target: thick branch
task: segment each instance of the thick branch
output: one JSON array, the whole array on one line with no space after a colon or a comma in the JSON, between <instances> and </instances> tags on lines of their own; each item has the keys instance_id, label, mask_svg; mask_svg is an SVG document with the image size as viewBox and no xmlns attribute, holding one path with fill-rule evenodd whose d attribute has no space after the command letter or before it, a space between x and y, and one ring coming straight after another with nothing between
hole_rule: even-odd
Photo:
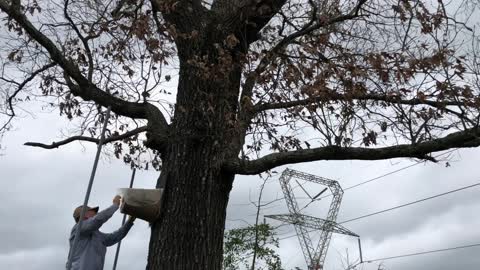
<instances>
[{"instance_id":1,"label":"thick branch","mask_svg":"<svg viewBox=\"0 0 480 270\"><path fill-rule=\"evenodd\" d=\"M34 142L27 142L23 145L37 147L48 149L52 149L57 148L63 145L76 141L85 141L92 142L98 144L100 140L99 139L85 136L74 136L58 142L52 142L54 143L48 145L46 144ZM147 131L147 127L145 126L127 132L123 134L106 138L104 142L105 144L110 142L122 140L137 134Z\"/></svg>"},{"instance_id":2,"label":"thick branch","mask_svg":"<svg viewBox=\"0 0 480 270\"><path fill-rule=\"evenodd\" d=\"M0 0L0 10L8 14L13 19L38 43L47 50L52 60L60 66L61 66L67 75L77 82L78 86L72 90L73 94L77 95L86 100L91 100L105 107L111 106L112 111L119 115L135 118L141 118L146 119L153 114L157 118L164 117L158 109L153 105L146 103L138 103L126 101L113 96L103 91L90 82L88 79L83 76L77 66L71 61L65 58L63 54L50 39L33 26L26 16L22 13L20 9L8 5L6 1Z\"/></svg>"},{"instance_id":3,"label":"thick branch","mask_svg":"<svg viewBox=\"0 0 480 270\"><path fill-rule=\"evenodd\" d=\"M247 44L249 44L257 40L259 31L278 13L287 1L285 0L215 0L212 5L212 12L217 20L221 22L223 28L227 32L238 34L241 39Z\"/></svg>"},{"instance_id":4,"label":"thick branch","mask_svg":"<svg viewBox=\"0 0 480 270\"><path fill-rule=\"evenodd\" d=\"M99 89L94 84L89 84L82 86L73 83L68 76L65 77L67 84L72 94L76 96L80 96L84 101L93 101L105 107L111 106L111 108L116 114L134 118L138 118L152 120L153 114L161 121L162 126L166 126L167 122L159 110L153 105L149 103L141 103L129 102L113 96Z\"/></svg>"},{"instance_id":5,"label":"thick branch","mask_svg":"<svg viewBox=\"0 0 480 270\"><path fill-rule=\"evenodd\" d=\"M151 0L152 10L155 14L160 13L165 20L170 24L175 26L177 33L189 33L194 30L197 30L204 26L201 25L205 20L205 16L207 13L207 9L203 7L200 0ZM176 40L177 42L180 40Z\"/></svg>"},{"instance_id":6,"label":"thick branch","mask_svg":"<svg viewBox=\"0 0 480 270\"><path fill-rule=\"evenodd\" d=\"M419 158L424 159L429 153L446 150L452 148L476 147L480 145L480 128L473 129L452 133L444 137L424 142L414 145L405 144L387 147L375 148L348 147L330 146L269 154L261 158L252 161L238 159L230 160L224 164L224 169L230 172L238 174L257 174L281 165L305 162L321 160L377 160L404 157Z\"/></svg>"},{"instance_id":7,"label":"thick branch","mask_svg":"<svg viewBox=\"0 0 480 270\"><path fill-rule=\"evenodd\" d=\"M120 0L117 4L115 8L111 13L112 16L114 17L118 17L121 11L125 4L126 4L127 0Z\"/></svg>"}]
</instances>

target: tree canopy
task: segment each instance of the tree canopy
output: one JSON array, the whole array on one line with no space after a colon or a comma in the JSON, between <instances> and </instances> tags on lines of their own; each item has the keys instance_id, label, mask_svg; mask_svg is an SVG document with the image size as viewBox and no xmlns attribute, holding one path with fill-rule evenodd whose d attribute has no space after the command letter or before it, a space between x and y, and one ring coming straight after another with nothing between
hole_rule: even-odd
<instances>
[{"instance_id":1,"label":"tree canopy","mask_svg":"<svg viewBox=\"0 0 480 270\"><path fill-rule=\"evenodd\" d=\"M18 115L18 109L30 111L27 102L38 100L44 103L44 109L55 108L60 114L75 122L78 127L72 139L48 145L30 144L35 146L54 147L76 140L95 141L103 114L101 107L111 106L116 118L110 122L109 131L117 156L132 164L146 150L138 134L150 130L154 142L173 135L167 129L175 113L190 109L174 105L175 98L168 98L172 94L182 94L174 89L183 65L193 65L201 75L213 81L224 81L230 70L236 67L242 71L238 85L219 90L234 109L226 111L233 143L244 145L239 158L225 161L225 169L244 174L255 174L283 164L324 159L382 159L396 157L410 157L432 159L428 153L454 147L477 146L480 101L478 82L478 36L473 28L477 22L470 17L478 7L473 1L457 1L446 4L442 1L237 1L217 0L212 2L190 1L4 1L0 2L4 25L2 32L2 113L9 118L2 125L2 132L12 125L11 118ZM205 92L206 97L201 106L204 114L216 112L218 105L208 101L209 92ZM189 55L183 62L181 46L191 45L206 53ZM161 164L157 155L142 160L157 167ZM211 30L218 28L224 36L214 37ZM207 53L210 45L215 49Z\"/></svg>"}]
</instances>

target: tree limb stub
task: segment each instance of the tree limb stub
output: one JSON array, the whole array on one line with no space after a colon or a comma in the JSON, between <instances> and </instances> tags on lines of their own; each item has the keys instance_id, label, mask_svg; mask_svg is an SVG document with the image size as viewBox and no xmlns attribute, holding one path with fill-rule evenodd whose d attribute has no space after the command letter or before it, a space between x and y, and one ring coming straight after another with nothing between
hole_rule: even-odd
<instances>
[{"instance_id":1,"label":"tree limb stub","mask_svg":"<svg viewBox=\"0 0 480 270\"><path fill-rule=\"evenodd\" d=\"M34 142L26 142L24 145L28 146L44 148L45 149L54 149L72 142L77 141L83 141L92 142L98 144L100 140L99 139L85 136L74 136L58 142L54 142L51 144L46 144ZM144 126L127 132L123 134L106 138L104 142L105 144L110 142L122 140L137 134L147 131L147 127L145 126Z\"/></svg>"},{"instance_id":2,"label":"tree limb stub","mask_svg":"<svg viewBox=\"0 0 480 270\"><path fill-rule=\"evenodd\" d=\"M431 153L459 147L463 148L480 146L480 128L471 129L452 133L442 138L435 139L414 145L408 144L404 144L388 147L372 148L352 147L328 146L310 149L305 149L286 152L272 153L258 159L249 161L238 159L230 160L224 163L224 169L230 172L240 174L251 175L260 173L281 165L322 160L376 160L405 157L426 159L427 154Z\"/></svg>"}]
</instances>

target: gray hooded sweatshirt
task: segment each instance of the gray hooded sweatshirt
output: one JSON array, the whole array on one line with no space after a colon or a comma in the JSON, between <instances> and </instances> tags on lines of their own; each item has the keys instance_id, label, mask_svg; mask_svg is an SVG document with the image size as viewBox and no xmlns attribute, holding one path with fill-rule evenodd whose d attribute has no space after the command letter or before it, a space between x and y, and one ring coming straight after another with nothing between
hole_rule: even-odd
<instances>
[{"instance_id":1,"label":"gray hooded sweatshirt","mask_svg":"<svg viewBox=\"0 0 480 270\"><path fill-rule=\"evenodd\" d=\"M93 217L83 221L79 240L72 257L72 265L71 270L102 270L104 266L106 248L115 244L122 240L126 235L134 223L127 222L119 229L112 233L108 234L100 232L99 229L115 212L118 208L118 205L113 205L98 213L98 214ZM70 243L70 249L72 248L78 224L75 224L71 231L71 235L69 239Z\"/></svg>"}]
</instances>

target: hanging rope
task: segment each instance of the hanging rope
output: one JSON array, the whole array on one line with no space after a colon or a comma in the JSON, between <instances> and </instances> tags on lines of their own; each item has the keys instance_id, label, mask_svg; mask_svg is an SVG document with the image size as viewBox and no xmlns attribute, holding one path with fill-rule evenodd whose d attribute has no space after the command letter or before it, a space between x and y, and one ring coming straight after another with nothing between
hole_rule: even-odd
<instances>
[{"instance_id":1,"label":"hanging rope","mask_svg":"<svg viewBox=\"0 0 480 270\"><path fill-rule=\"evenodd\" d=\"M85 197L78 224L75 234L74 242L70 250L68 258L67 266L67 270L71 270L72 264L72 257L76 248L78 244L81 229L86 210L90 195L95 175L101 151L105 138L105 133L108 122L110 115L111 107L110 109L110 105L107 109L104 121L100 139L97 148L97 150L89 182Z\"/></svg>"}]
</instances>

